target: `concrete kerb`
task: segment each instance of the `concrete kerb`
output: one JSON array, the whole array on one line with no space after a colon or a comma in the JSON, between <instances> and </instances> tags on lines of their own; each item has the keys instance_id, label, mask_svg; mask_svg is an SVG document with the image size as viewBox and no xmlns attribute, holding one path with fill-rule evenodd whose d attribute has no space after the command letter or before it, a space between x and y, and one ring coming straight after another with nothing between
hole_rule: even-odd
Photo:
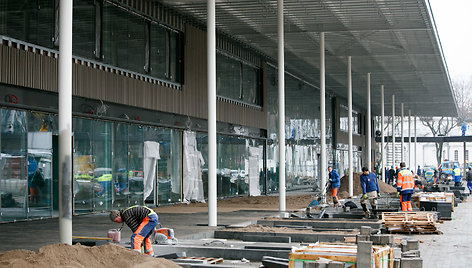
<instances>
[{"instance_id":1,"label":"concrete kerb","mask_svg":"<svg viewBox=\"0 0 472 268\"><path fill-rule=\"evenodd\" d=\"M343 242L345 237L354 237L357 235L354 233L337 234L327 233L310 234L306 233L273 233L251 232L236 231L222 230L216 230L214 236L215 238L232 239L242 240L244 235L256 235L279 236L283 236L287 237L287 236L291 237L291 242L315 242L319 241L328 242Z\"/></svg>"}]
</instances>

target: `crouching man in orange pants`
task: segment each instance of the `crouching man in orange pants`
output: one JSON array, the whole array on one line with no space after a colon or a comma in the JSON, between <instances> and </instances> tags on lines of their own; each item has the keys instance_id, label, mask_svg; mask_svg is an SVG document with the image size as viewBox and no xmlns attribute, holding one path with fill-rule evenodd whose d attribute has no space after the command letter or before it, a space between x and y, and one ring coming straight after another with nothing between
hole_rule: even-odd
<instances>
[{"instance_id":1,"label":"crouching man in orange pants","mask_svg":"<svg viewBox=\"0 0 472 268\"><path fill-rule=\"evenodd\" d=\"M158 223L158 217L156 213L151 209L145 206L140 206L136 205L120 211L116 210L112 210L110 213L110 218L113 222L118 223L124 222L132 230L133 234L131 237L131 245L132 249L136 251L141 252L141 247L144 241L145 254L153 256L154 254L151 241L149 239Z\"/></svg>"}]
</instances>

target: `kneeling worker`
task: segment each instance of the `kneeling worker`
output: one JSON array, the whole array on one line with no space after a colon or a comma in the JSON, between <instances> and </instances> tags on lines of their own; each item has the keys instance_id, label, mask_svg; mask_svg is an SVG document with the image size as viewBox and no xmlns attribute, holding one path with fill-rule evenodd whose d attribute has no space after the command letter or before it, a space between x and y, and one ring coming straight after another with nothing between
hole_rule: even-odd
<instances>
[{"instance_id":1,"label":"kneeling worker","mask_svg":"<svg viewBox=\"0 0 472 268\"><path fill-rule=\"evenodd\" d=\"M369 200L373 210L376 210L377 204L377 197L380 197L380 192L377 178L374 173L369 172L368 168L364 167L362 169L362 173L360 176L360 182L363 192L361 200L361 205L364 212L367 218L371 217L370 216L370 212L367 206L367 201Z\"/></svg>"},{"instance_id":2,"label":"kneeling worker","mask_svg":"<svg viewBox=\"0 0 472 268\"><path fill-rule=\"evenodd\" d=\"M144 247L146 255L152 255L154 254L151 241L149 239L158 223L158 217L156 213L151 209L145 206L140 206L136 205L128 208L124 210L114 210L110 211L110 218L113 222L118 223L124 222L132 230L133 234L131 237L131 248L136 251L141 252L141 247L144 241Z\"/></svg>"}]
</instances>

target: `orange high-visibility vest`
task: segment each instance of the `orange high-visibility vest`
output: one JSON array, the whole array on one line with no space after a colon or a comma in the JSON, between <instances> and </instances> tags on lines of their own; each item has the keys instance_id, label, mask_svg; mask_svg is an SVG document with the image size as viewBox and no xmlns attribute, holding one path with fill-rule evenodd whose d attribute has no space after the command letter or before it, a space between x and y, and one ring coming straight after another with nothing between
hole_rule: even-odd
<instances>
[{"instance_id":1,"label":"orange high-visibility vest","mask_svg":"<svg viewBox=\"0 0 472 268\"><path fill-rule=\"evenodd\" d=\"M397 189L401 189L401 191L409 190L413 190L415 185L414 186L414 181L413 174L407 168L403 168L399 173L398 175L397 184Z\"/></svg>"}]
</instances>

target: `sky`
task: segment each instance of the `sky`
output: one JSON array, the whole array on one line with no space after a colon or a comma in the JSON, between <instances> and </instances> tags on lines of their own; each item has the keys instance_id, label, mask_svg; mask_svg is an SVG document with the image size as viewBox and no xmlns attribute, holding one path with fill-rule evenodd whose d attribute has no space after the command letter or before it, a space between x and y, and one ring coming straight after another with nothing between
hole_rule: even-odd
<instances>
[{"instance_id":1,"label":"sky","mask_svg":"<svg viewBox=\"0 0 472 268\"><path fill-rule=\"evenodd\" d=\"M472 78L472 68L470 65L472 62L472 0L429 0L432 10L439 36L450 74L452 80L458 79L467 80Z\"/></svg>"}]
</instances>

